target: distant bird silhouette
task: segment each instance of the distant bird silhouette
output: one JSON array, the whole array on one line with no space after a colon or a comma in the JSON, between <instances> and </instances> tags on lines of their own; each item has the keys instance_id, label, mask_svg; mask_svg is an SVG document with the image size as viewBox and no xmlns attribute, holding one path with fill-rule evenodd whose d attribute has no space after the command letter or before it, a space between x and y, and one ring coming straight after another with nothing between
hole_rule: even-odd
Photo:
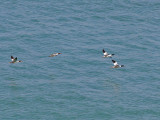
<instances>
[{"instance_id":1,"label":"distant bird silhouette","mask_svg":"<svg viewBox=\"0 0 160 120\"><path fill-rule=\"evenodd\" d=\"M103 57L111 57L115 54L109 54L103 49L102 51L104 55Z\"/></svg>"},{"instance_id":2,"label":"distant bird silhouette","mask_svg":"<svg viewBox=\"0 0 160 120\"><path fill-rule=\"evenodd\" d=\"M21 60L19 61L17 60L17 56L15 59L12 55L11 58L11 62L9 63L13 63L22 62Z\"/></svg>"},{"instance_id":3,"label":"distant bird silhouette","mask_svg":"<svg viewBox=\"0 0 160 120\"><path fill-rule=\"evenodd\" d=\"M52 54L48 57L54 57L60 54L63 54L61 53L55 53L53 54Z\"/></svg>"},{"instance_id":4,"label":"distant bird silhouette","mask_svg":"<svg viewBox=\"0 0 160 120\"><path fill-rule=\"evenodd\" d=\"M114 60L111 61L113 62L114 66L111 67L113 68L117 68L124 67L124 65L118 65L118 63Z\"/></svg>"}]
</instances>

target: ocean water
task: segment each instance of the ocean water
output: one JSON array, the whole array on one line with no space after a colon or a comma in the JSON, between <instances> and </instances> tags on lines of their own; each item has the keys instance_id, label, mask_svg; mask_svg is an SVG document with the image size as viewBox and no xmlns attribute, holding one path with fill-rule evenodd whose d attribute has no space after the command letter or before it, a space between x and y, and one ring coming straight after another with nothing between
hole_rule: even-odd
<instances>
[{"instance_id":1,"label":"ocean water","mask_svg":"<svg viewBox=\"0 0 160 120\"><path fill-rule=\"evenodd\" d=\"M0 120L160 120L160 0L67 0L17 0L11 1L1 0L0 3L0 90ZM112 69L112 59L125 66L124 68ZM103 54L102 51L103 47L109 53L116 54L111 58L102 58ZM12 55L23 61L22 63L10 64L10 56ZM52 58L48 55L61 51L61 55Z\"/></svg>"}]
</instances>

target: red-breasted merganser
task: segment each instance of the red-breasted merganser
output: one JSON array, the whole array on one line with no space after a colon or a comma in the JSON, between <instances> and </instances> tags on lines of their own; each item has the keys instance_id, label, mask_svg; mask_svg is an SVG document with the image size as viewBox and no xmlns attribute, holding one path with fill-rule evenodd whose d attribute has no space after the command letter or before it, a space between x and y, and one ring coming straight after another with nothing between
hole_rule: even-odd
<instances>
[{"instance_id":1,"label":"red-breasted merganser","mask_svg":"<svg viewBox=\"0 0 160 120\"><path fill-rule=\"evenodd\" d=\"M13 61L9 63L13 63L22 62L21 60L19 61L17 60L17 56L15 59L12 55L11 57L11 61Z\"/></svg>"},{"instance_id":2,"label":"red-breasted merganser","mask_svg":"<svg viewBox=\"0 0 160 120\"><path fill-rule=\"evenodd\" d=\"M53 54L52 54L48 57L54 57L60 54L63 54L61 53L55 53Z\"/></svg>"},{"instance_id":3,"label":"red-breasted merganser","mask_svg":"<svg viewBox=\"0 0 160 120\"><path fill-rule=\"evenodd\" d=\"M103 57L111 57L115 54L108 54L104 49L102 50L104 55Z\"/></svg>"},{"instance_id":4,"label":"red-breasted merganser","mask_svg":"<svg viewBox=\"0 0 160 120\"><path fill-rule=\"evenodd\" d=\"M118 63L114 60L111 61L113 62L114 66L111 67L113 68L117 68L124 67L124 65L118 65Z\"/></svg>"}]
</instances>

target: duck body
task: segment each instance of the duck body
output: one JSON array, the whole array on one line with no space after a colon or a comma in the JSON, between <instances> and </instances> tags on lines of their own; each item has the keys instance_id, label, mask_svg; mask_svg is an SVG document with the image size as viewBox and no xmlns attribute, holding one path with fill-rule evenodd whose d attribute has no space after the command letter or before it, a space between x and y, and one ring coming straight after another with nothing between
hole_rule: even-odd
<instances>
[{"instance_id":1,"label":"duck body","mask_svg":"<svg viewBox=\"0 0 160 120\"><path fill-rule=\"evenodd\" d=\"M106 57L111 57L115 54L109 54L103 49L102 51L104 55L103 57L105 58Z\"/></svg>"},{"instance_id":2,"label":"duck body","mask_svg":"<svg viewBox=\"0 0 160 120\"><path fill-rule=\"evenodd\" d=\"M113 68L117 68L124 67L124 65L118 65L118 63L114 60L111 61L113 62L114 66L111 67Z\"/></svg>"},{"instance_id":3,"label":"duck body","mask_svg":"<svg viewBox=\"0 0 160 120\"><path fill-rule=\"evenodd\" d=\"M63 54L61 53L54 53L49 56L50 57L54 57L60 54Z\"/></svg>"},{"instance_id":4,"label":"duck body","mask_svg":"<svg viewBox=\"0 0 160 120\"><path fill-rule=\"evenodd\" d=\"M11 62L9 63L14 63L23 62L21 60L17 60L17 56L15 59L12 55L11 57Z\"/></svg>"}]
</instances>

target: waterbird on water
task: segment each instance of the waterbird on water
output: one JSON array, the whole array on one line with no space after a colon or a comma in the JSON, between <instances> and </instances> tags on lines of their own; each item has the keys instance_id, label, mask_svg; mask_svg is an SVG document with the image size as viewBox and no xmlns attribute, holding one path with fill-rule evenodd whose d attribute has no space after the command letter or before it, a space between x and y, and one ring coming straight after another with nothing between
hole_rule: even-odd
<instances>
[{"instance_id":1,"label":"waterbird on water","mask_svg":"<svg viewBox=\"0 0 160 120\"><path fill-rule=\"evenodd\" d=\"M63 54L61 53L54 53L49 56L50 57L54 57L60 54Z\"/></svg>"},{"instance_id":2,"label":"waterbird on water","mask_svg":"<svg viewBox=\"0 0 160 120\"><path fill-rule=\"evenodd\" d=\"M11 58L11 62L9 63L13 63L22 62L21 60L19 61L17 60L17 56L15 59L12 55Z\"/></svg>"},{"instance_id":3,"label":"waterbird on water","mask_svg":"<svg viewBox=\"0 0 160 120\"><path fill-rule=\"evenodd\" d=\"M103 49L102 51L104 55L103 57L111 57L115 54L109 54Z\"/></svg>"},{"instance_id":4,"label":"waterbird on water","mask_svg":"<svg viewBox=\"0 0 160 120\"><path fill-rule=\"evenodd\" d=\"M114 66L111 67L113 68L117 68L124 67L124 65L118 65L118 63L114 60L111 61L113 62Z\"/></svg>"}]
</instances>

